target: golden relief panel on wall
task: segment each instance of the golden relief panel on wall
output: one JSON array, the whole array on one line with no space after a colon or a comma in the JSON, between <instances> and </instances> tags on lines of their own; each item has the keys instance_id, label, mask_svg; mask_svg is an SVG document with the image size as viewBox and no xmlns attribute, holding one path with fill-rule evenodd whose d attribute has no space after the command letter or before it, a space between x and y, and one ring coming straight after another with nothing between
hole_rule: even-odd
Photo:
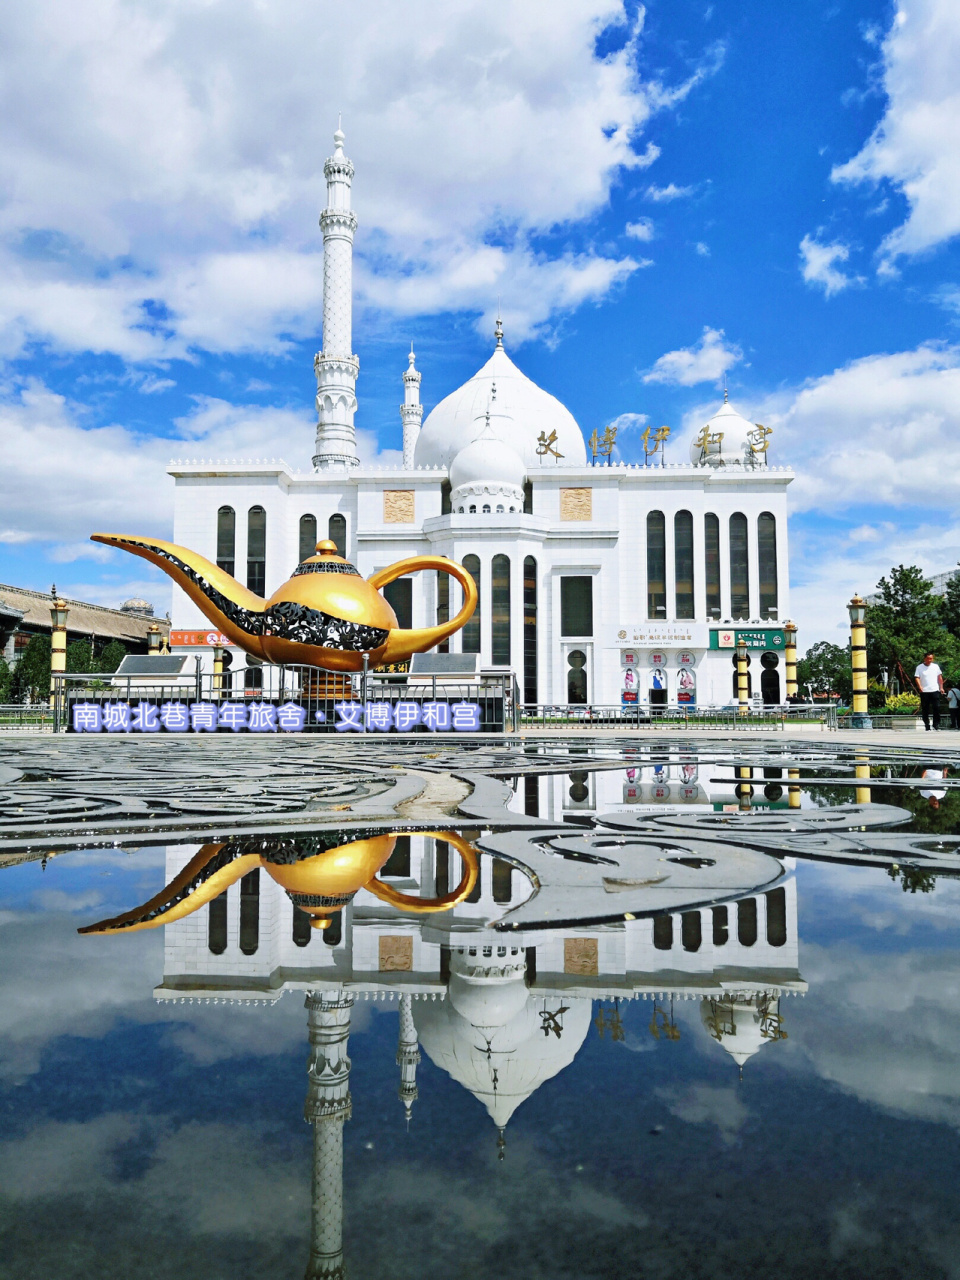
<instances>
[{"instance_id":1,"label":"golden relief panel on wall","mask_svg":"<svg viewBox=\"0 0 960 1280\"><path fill-rule=\"evenodd\" d=\"M387 935L379 937L379 972L413 971L413 939L411 935L399 935L391 936Z\"/></svg>"},{"instance_id":2,"label":"golden relief panel on wall","mask_svg":"<svg viewBox=\"0 0 960 1280\"><path fill-rule=\"evenodd\" d=\"M415 494L413 490L399 491L392 491L388 490L383 492L383 517L384 523L415 523Z\"/></svg>"},{"instance_id":3,"label":"golden relief panel on wall","mask_svg":"<svg viewBox=\"0 0 960 1280\"><path fill-rule=\"evenodd\" d=\"M564 941L564 973L582 976L598 976L598 940L594 938L588 938L566 937Z\"/></svg>"},{"instance_id":4,"label":"golden relief panel on wall","mask_svg":"<svg viewBox=\"0 0 960 1280\"><path fill-rule=\"evenodd\" d=\"M560 488L560 520L565 521L592 521L592 488Z\"/></svg>"}]
</instances>

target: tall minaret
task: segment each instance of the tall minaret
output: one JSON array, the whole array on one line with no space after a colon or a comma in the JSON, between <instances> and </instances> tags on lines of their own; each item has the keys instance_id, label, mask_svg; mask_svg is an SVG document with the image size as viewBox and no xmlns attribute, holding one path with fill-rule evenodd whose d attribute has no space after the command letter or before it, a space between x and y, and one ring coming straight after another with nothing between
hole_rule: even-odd
<instances>
[{"instance_id":1,"label":"tall minaret","mask_svg":"<svg viewBox=\"0 0 960 1280\"><path fill-rule=\"evenodd\" d=\"M401 1069L401 1082L398 1095L404 1105L408 1127L411 1118L412 1104L419 1097L416 1082L416 1069L421 1060L417 1034L412 1012L412 999L410 995L404 995L400 997L398 1047L396 1060Z\"/></svg>"},{"instance_id":2,"label":"tall minaret","mask_svg":"<svg viewBox=\"0 0 960 1280\"><path fill-rule=\"evenodd\" d=\"M412 344L408 360L408 369L403 373L404 393L404 401L400 408L400 413L403 426L403 469L412 469L414 465L414 453L422 422L422 406L420 402L420 393L421 373L415 369L415 356Z\"/></svg>"},{"instance_id":3,"label":"tall minaret","mask_svg":"<svg viewBox=\"0 0 960 1280\"><path fill-rule=\"evenodd\" d=\"M320 217L324 248L323 347L314 359L318 387L316 400L318 420L314 469L322 469L338 466L358 466L354 421L359 360L352 350L352 251L357 219L351 208L351 187L355 169L343 152L344 135L339 126L334 135L335 153L325 161L324 172L327 183L327 205Z\"/></svg>"},{"instance_id":4,"label":"tall minaret","mask_svg":"<svg viewBox=\"0 0 960 1280\"><path fill-rule=\"evenodd\" d=\"M305 1120L314 1127L314 1155L312 1177L312 1212L310 1258L304 1280L344 1280L342 1233L343 1199L343 1125L353 1112L349 1082L351 1063L346 1051L354 996L340 992L310 992L306 999L310 1045L307 1098L304 1112Z\"/></svg>"}]
</instances>

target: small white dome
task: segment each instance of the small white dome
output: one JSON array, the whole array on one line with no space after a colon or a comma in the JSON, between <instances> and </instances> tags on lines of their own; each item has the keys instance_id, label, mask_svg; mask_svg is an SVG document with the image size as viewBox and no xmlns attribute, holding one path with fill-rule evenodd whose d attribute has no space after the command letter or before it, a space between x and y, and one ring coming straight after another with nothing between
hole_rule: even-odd
<instances>
[{"instance_id":1,"label":"small white dome","mask_svg":"<svg viewBox=\"0 0 960 1280\"><path fill-rule=\"evenodd\" d=\"M708 421L690 445L690 458L693 463L714 466L745 465L749 466L764 465L767 455L754 453L751 445L758 441L758 426L744 418L727 400ZM705 441L702 433L707 432Z\"/></svg>"},{"instance_id":2,"label":"small white dome","mask_svg":"<svg viewBox=\"0 0 960 1280\"><path fill-rule=\"evenodd\" d=\"M142 598L132 598L125 601L121 607L121 612L153 616L154 612L154 606Z\"/></svg>"},{"instance_id":3,"label":"small white dome","mask_svg":"<svg viewBox=\"0 0 960 1280\"><path fill-rule=\"evenodd\" d=\"M493 433L504 444L508 444L520 454L528 475L543 466L586 466L586 449L582 434L572 414L553 396L539 387L521 372L498 343L490 359L471 379L439 403L426 418L416 444L415 466L449 468L455 457L475 439L477 419L491 404L497 415L493 420ZM542 433L547 440L555 430L556 438L552 446L562 457L560 461L552 454L537 454L537 442ZM496 396L491 395L495 383Z\"/></svg>"},{"instance_id":4,"label":"small white dome","mask_svg":"<svg viewBox=\"0 0 960 1280\"><path fill-rule=\"evenodd\" d=\"M730 1055L740 1068L766 1044L780 1037L776 1030L779 1026L779 1000L756 994L747 998L730 996L720 999L703 999L701 1003L701 1019L705 1027Z\"/></svg>"}]
</instances>

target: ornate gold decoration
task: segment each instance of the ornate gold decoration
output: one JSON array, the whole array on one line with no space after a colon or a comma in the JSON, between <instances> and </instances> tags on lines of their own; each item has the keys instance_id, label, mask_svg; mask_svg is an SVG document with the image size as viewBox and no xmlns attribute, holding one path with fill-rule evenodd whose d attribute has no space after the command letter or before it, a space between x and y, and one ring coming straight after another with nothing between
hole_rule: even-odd
<instances>
[{"instance_id":1,"label":"ornate gold decoration","mask_svg":"<svg viewBox=\"0 0 960 1280\"><path fill-rule=\"evenodd\" d=\"M379 939L379 972L412 971L413 967L413 939L411 935L382 935Z\"/></svg>"},{"instance_id":2,"label":"ornate gold decoration","mask_svg":"<svg viewBox=\"0 0 960 1280\"><path fill-rule=\"evenodd\" d=\"M752 453L756 455L764 454L768 451L772 429L768 428L761 424L755 424L755 429L748 433L748 439Z\"/></svg>"},{"instance_id":3,"label":"ornate gold decoration","mask_svg":"<svg viewBox=\"0 0 960 1280\"><path fill-rule=\"evenodd\" d=\"M625 1040L625 1033L619 1008L619 999L615 999L613 1010L606 1012L601 1004L593 1023L597 1027L599 1038L604 1038L606 1031L610 1030L611 1038L614 1042Z\"/></svg>"},{"instance_id":4,"label":"ornate gold decoration","mask_svg":"<svg viewBox=\"0 0 960 1280\"><path fill-rule=\"evenodd\" d=\"M655 999L653 1013L649 1026L649 1030L655 1039L659 1040L663 1036L670 1041L678 1041L681 1036L680 1028L675 1025L673 1010L673 1002L671 996L671 1006L669 1014Z\"/></svg>"},{"instance_id":5,"label":"ornate gold decoration","mask_svg":"<svg viewBox=\"0 0 960 1280\"><path fill-rule=\"evenodd\" d=\"M560 493L560 520L565 521L592 521L592 488L561 488Z\"/></svg>"},{"instance_id":6,"label":"ornate gold decoration","mask_svg":"<svg viewBox=\"0 0 960 1280\"><path fill-rule=\"evenodd\" d=\"M230 642L257 658L279 664L315 666L330 671L361 671L366 653L372 667L404 661L417 652L425 652L464 626L476 609L477 592L474 580L460 565L442 556L416 556L404 559L364 580L352 565L338 555L334 541L319 541L316 554L303 561L290 579L266 600L248 590L222 569L189 549L163 540L122 535L94 534L92 540L121 548L154 563L170 576ZM378 589L406 574L432 568L456 578L464 591L464 605L453 619L430 628L399 629L396 616Z\"/></svg>"},{"instance_id":7,"label":"ornate gold decoration","mask_svg":"<svg viewBox=\"0 0 960 1280\"><path fill-rule=\"evenodd\" d=\"M140 931L176 921L197 911L250 871L260 868L285 890L295 905L310 916L313 928L324 928L361 887L389 905L413 914L430 914L449 910L464 900L476 884L478 873L477 850L456 831L432 832L417 833L449 842L461 856L465 872L456 890L431 900L405 894L376 878L393 851L399 832L376 834L312 852L318 841L317 837L253 836L204 845L176 877L160 893L131 911L77 930L84 934Z\"/></svg>"},{"instance_id":8,"label":"ornate gold decoration","mask_svg":"<svg viewBox=\"0 0 960 1280\"><path fill-rule=\"evenodd\" d=\"M671 433L669 426L663 425L655 430L651 438L651 428L647 427L641 437L645 456L645 465L649 465L649 458L654 457L659 450L661 454L661 463L663 463L665 443Z\"/></svg>"},{"instance_id":9,"label":"ornate gold decoration","mask_svg":"<svg viewBox=\"0 0 960 1280\"><path fill-rule=\"evenodd\" d=\"M415 523L415 494L413 490L404 490L400 491L387 490L383 491L383 523Z\"/></svg>"},{"instance_id":10,"label":"ornate gold decoration","mask_svg":"<svg viewBox=\"0 0 960 1280\"><path fill-rule=\"evenodd\" d=\"M595 466L598 455L606 457L609 465L612 452L616 442L618 432L618 428L612 425L606 425L602 437L598 436L598 432L595 428L589 442Z\"/></svg>"},{"instance_id":11,"label":"ornate gold decoration","mask_svg":"<svg viewBox=\"0 0 960 1280\"><path fill-rule=\"evenodd\" d=\"M700 455L698 460L701 464L705 459L711 447L716 446L722 451L722 441L724 437L724 432L719 432L711 433L708 426L704 426L694 444L700 449Z\"/></svg>"},{"instance_id":12,"label":"ornate gold decoration","mask_svg":"<svg viewBox=\"0 0 960 1280\"><path fill-rule=\"evenodd\" d=\"M554 428L548 437L543 430L538 437L536 453L541 457L552 455L558 460L564 457L555 447L557 439L557 433Z\"/></svg>"},{"instance_id":13,"label":"ornate gold decoration","mask_svg":"<svg viewBox=\"0 0 960 1280\"><path fill-rule=\"evenodd\" d=\"M598 940L594 938L566 937L564 941L564 973L582 976L596 976L598 972Z\"/></svg>"}]
</instances>

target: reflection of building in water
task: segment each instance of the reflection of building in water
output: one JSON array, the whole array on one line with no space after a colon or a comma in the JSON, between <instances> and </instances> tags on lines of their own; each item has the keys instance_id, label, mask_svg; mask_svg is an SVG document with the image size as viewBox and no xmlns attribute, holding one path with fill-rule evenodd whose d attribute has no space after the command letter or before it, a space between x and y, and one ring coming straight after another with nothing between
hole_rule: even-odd
<instances>
[{"instance_id":1,"label":"reflection of building in water","mask_svg":"<svg viewBox=\"0 0 960 1280\"><path fill-rule=\"evenodd\" d=\"M499 933L489 926L532 892L526 875L503 860L483 854L476 890L454 911L425 918L403 913L361 890L325 933L306 928L287 895L268 877L254 870L207 906L165 928L165 973L156 995L161 999L278 1000L285 990L342 990L362 999L402 999L398 1051L401 1098L408 1117L417 1092L418 1041L430 1058L477 1096L500 1127L527 1096L571 1062L588 1031L593 1002L637 998L706 1000L721 1032L706 1029L741 1062L750 1001L767 1001L756 1029L756 1048L770 1038L780 994L806 990L798 969L796 884L791 878L771 890L733 902L614 924ZM401 836L380 878L409 894L440 895L459 883L460 855L442 838ZM167 879L173 879L194 853L195 846L170 846L167 856Z\"/></svg>"},{"instance_id":2,"label":"reflection of building in water","mask_svg":"<svg viewBox=\"0 0 960 1280\"><path fill-rule=\"evenodd\" d=\"M344 1275L342 1235L343 1201L343 1125L353 1112L349 1083L351 1063L346 1052L354 997L341 991L308 994L307 1001L310 1052L305 1120L313 1126L312 1207L310 1257L305 1280L341 1280Z\"/></svg>"}]
</instances>

